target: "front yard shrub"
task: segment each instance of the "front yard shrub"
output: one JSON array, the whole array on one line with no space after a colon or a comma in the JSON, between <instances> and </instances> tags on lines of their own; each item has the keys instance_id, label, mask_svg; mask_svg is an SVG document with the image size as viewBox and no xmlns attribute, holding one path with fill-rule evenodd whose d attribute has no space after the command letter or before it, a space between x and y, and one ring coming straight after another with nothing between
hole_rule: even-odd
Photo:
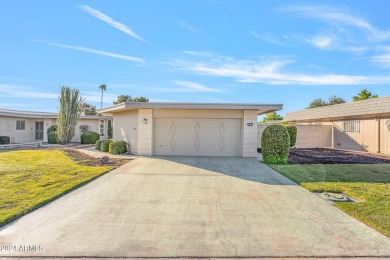
<instances>
[{"instance_id":1,"label":"front yard shrub","mask_svg":"<svg viewBox=\"0 0 390 260\"><path fill-rule=\"evenodd\" d=\"M111 142L109 145L109 153L114 154L122 154L127 152L127 143L124 141L120 141L116 142L115 140L115 142Z\"/></svg>"},{"instance_id":2,"label":"front yard shrub","mask_svg":"<svg viewBox=\"0 0 390 260\"><path fill-rule=\"evenodd\" d=\"M0 136L0 144L10 144L10 137L8 136Z\"/></svg>"},{"instance_id":3,"label":"front yard shrub","mask_svg":"<svg viewBox=\"0 0 390 260\"><path fill-rule=\"evenodd\" d=\"M110 140L106 140L102 142L100 146L100 151L104 152L108 152L109 150L109 146L111 142Z\"/></svg>"},{"instance_id":4,"label":"front yard shrub","mask_svg":"<svg viewBox=\"0 0 390 260\"><path fill-rule=\"evenodd\" d=\"M98 140L97 142L96 140L95 146L95 150L100 150L101 144L103 142L108 140Z\"/></svg>"},{"instance_id":5,"label":"front yard shrub","mask_svg":"<svg viewBox=\"0 0 390 260\"><path fill-rule=\"evenodd\" d=\"M48 127L47 130L47 134L51 133L52 132L56 132L57 130L57 125L52 125Z\"/></svg>"},{"instance_id":6,"label":"front yard shrub","mask_svg":"<svg viewBox=\"0 0 390 260\"><path fill-rule=\"evenodd\" d=\"M288 125L290 126L286 126L286 128L289 134L290 138L290 147L294 147L296 143L297 135L297 127L292 125Z\"/></svg>"},{"instance_id":7,"label":"front yard shrub","mask_svg":"<svg viewBox=\"0 0 390 260\"><path fill-rule=\"evenodd\" d=\"M113 135L113 127L108 127L107 132L108 138L111 139L112 139Z\"/></svg>"},{"instance_id":8,"label":"front yard shrub","mask_svg":"<svg viewBox=\"0 0 390 260\"><path fill-rule=\"evenodd\" d=\"M100 139L100 135L97 133L92 131L88 131L80 135L81 141L81 143L84 144L94 144Z\"/></svg>"},{"instance_id":9,"label":"front yard shrub","mask_svg":"<svg viewBox=\"0 0 390 260\"><path fill-rule=\"evenodd\" d=\"M86 132L88 132L88 130L89 126L87 125L80 125L79 128L80 133L82 134Z\"/></svg>"},{"instance_id":10,"label":"front yard shrub","mask_svg":"<svg viewBox=\"0 0 390 260\"><path fill-rule=\"evenodd\" d=\"M48 143L51 144L57 144L58 142L56 135L56 132L49 132L47 135Z\"/></svg>"},{"instance_id":11,"label":"front yard shrub","mask_svg":"<svg viewBox=\"0 0 390 260\"><path fill-rule=\"evenodd\" d=\"M271 125L266 127L262 135L261 140L262 154L264 163L273 164L287 163L289 153L290 141L290 137L288 131L284 126L280 125Z\"/></svg>"}]
</instances>

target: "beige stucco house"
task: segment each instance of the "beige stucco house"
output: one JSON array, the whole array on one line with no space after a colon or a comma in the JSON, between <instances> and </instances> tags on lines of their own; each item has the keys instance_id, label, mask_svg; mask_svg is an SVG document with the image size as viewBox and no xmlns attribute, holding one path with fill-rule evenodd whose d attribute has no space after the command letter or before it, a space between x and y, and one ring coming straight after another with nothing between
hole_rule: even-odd
<instances>
[{"instance_id":1,"label":"beige stucco house","mask_svg":"<svg viewBox=\"0 0 390 260\"><path fill-rule=\"evenodd\" d=\"M99 113L113 116L113 136L114 140L126 141L130 147L130 153L138 155L165 155L188 156L225 156L248 157L257 157L257 115L282 109L282 105L250 104L226 104L204 103L159 103L149 102L147 103L124 103L100 110Z\"/></svg>"},{"instance_id":2,"label":"beige stucco house","mask_svg":"<svg viewBox=\"0 0 390 260\"><path fill-rule=\"evenodd\" d=\"M9 136L12 143L41 142L47 142L47 128L56 123L57 113L42 112L24 111L4 109L0 109L0 136ZM80 134L78 126L81 125L88 125L88 130L98 132L103 137L107 137L107 129L112 123L112 118L108 116L81 116L76 129L76 134L72 141L73 142L80 142Z\"/></svg>"},{"instance_id":3,"label":"beige stucco house","mask_svg":"<svg viewBox=\"0 0 390 260\"><path fill-rule=\"evenodd\" d=\"M286 114L285 121L293 121L297 122L299 127L297 137L297 148L301 144L305 147L328 147L340 149L379 153L390 154L390 96L329 106L291 112Z\"/></svg>"}]
</instances>

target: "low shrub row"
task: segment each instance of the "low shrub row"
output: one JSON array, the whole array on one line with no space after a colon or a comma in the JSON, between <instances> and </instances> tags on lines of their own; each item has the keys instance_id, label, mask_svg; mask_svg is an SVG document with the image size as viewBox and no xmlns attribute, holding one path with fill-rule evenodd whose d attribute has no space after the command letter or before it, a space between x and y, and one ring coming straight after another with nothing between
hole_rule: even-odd
<instances>
[{"instance_id":1,"label":"low shrub row","mask_svg":"<svg viewBox=\"0 0 390 260\"><path fill-rule=\"evenodd\" d=\"M103 140L97 140L95 144L95 149L104 152L108 152L112 154L122 154L127 152L127 144L125 141L121 141Z\"/></svg>"},{"instance_id":2,"label":"low shrub row","mask_svg":"<svg viewBox=\"0 0 390 260\"><path fill-rule=\"evenodd\" d=\"M0 136L0 144L10 144L10 137L8 136Z\"/></svg>"}]
</instances>

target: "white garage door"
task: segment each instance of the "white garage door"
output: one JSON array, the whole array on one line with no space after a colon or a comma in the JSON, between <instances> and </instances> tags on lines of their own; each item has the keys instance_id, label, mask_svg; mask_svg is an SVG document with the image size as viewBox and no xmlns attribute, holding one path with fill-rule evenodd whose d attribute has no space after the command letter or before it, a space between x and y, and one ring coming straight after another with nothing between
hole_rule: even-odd
<instances>
[{"instance_id":1,"label":"white garage door","mask_svg":"<svg viewBox=\"0 0 390 260\"><path fill-rule=\"evenodd\" d=\"M190 156L232 156L241 157L241 119L194 119L172 118L154 118L154 155L167 155Z\"/></svg>"}]
</instances>

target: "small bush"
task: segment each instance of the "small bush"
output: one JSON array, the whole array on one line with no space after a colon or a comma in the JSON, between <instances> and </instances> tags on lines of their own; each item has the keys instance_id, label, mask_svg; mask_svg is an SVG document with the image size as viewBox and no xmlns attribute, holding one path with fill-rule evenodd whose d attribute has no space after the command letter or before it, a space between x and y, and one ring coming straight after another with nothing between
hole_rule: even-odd
<instances>
[{"instance_id":1,"label":"small bush","mask_svg":"<svg viewBox=\"0 0 390 260\"><path fill-rule=\"evenodd\" d=\"M99 134L95 132L91 131L84 132L86 133L81 134L80 139L81 137L81 143L84 144L95 144L100 138Z\"/></svg>"},{"instance_id":2,"label":"small bush","mask_svg":"<svg viewBox=\"0 0 390 260\"><path fill-rule=\"evenodd\" d=\"M111 142L109 145L109 153L114 154L122 154L127 152L127 143L124 141L119 141L117 142Z\"/></svg>"},{"instance_id":3,"label":"small bush","mask_svg":"<svg viewBox=\"0 0 390 260\"><path fill-rule=\"evenodd\" d=\"M112 139L113 135L113 128L112 127L108 127L107 134L108 134L108 138L111 139Z\"/></svg>"},{"instance_id":4,"label":"small bush","mask_svg":"<svg viewBox=\"0 0 390 260\"><path fill-rule=\"evenodd\" d=\"M265 128L262 135L261 140L261 144L263 160L265 163L272 164L287 163L289 153L290 141L290 137L288 131L284 126L278 125L272 125Z\"/></svg>"},{"instance_id":5,"label":"small bush","mask_svg":"<svg viewBox=\"0 0 390 260\"><path fill-rule=\"evenodd\" d=\"M57 144L58 142L56 135L56 133L54 130L53 132L49 132L47 135L48 143L51 144Z\"/></svg>"},{"instance_id":6,"label":"small bush","mask_svg":"<svg viewBox=\"0 0 390 260\"><path fill-rule=\"evenodd\" d=\"M289 134L290 138L290 147L291 147L295 146L297 137L297 127L292 125L288 125L290 126L286 126L286 128Z\"/></svg>"},{"instance_id":7,"label":"small bush","mask_svg":"<svg viewBox=\"0 0 390 260\"><path fill-rule=\"evenodd\" d=\"M0 144L10 144L10 137L8 136L0 136Z\"/></svg>"},{"instance_id":8,"label":"small bush","mask_svg":"<svg viewBox=\"0 0 390 260\"><path fill-rule=\"evenodd\" d=\"M47 134L51 133L52 132L56 132L57 130L57 125L51 125L51 126L47 128Z\"/></svg>"},{"instance_id":9,"label":"small bush","mask_svg":"<svg viewBox=\"0 0 390 260\"><path fill-rule=\"evenodd\" d=\"M102 142L100 146L100 151L104 152L108 152L109 150L109 146L111 142L110 140L106 140Z\"/></svg>"},{"instance_id":10,"label":"small bush","mask_svg":"<svg viewBox=\"0 0 390 260\"><path fill-rule=\"evenodd\" d=\"M100 150L101 144L103 142L108 140L98 140L97 142L96 140L95 146L95 150Z\"/></svg>"}]
</instances>

